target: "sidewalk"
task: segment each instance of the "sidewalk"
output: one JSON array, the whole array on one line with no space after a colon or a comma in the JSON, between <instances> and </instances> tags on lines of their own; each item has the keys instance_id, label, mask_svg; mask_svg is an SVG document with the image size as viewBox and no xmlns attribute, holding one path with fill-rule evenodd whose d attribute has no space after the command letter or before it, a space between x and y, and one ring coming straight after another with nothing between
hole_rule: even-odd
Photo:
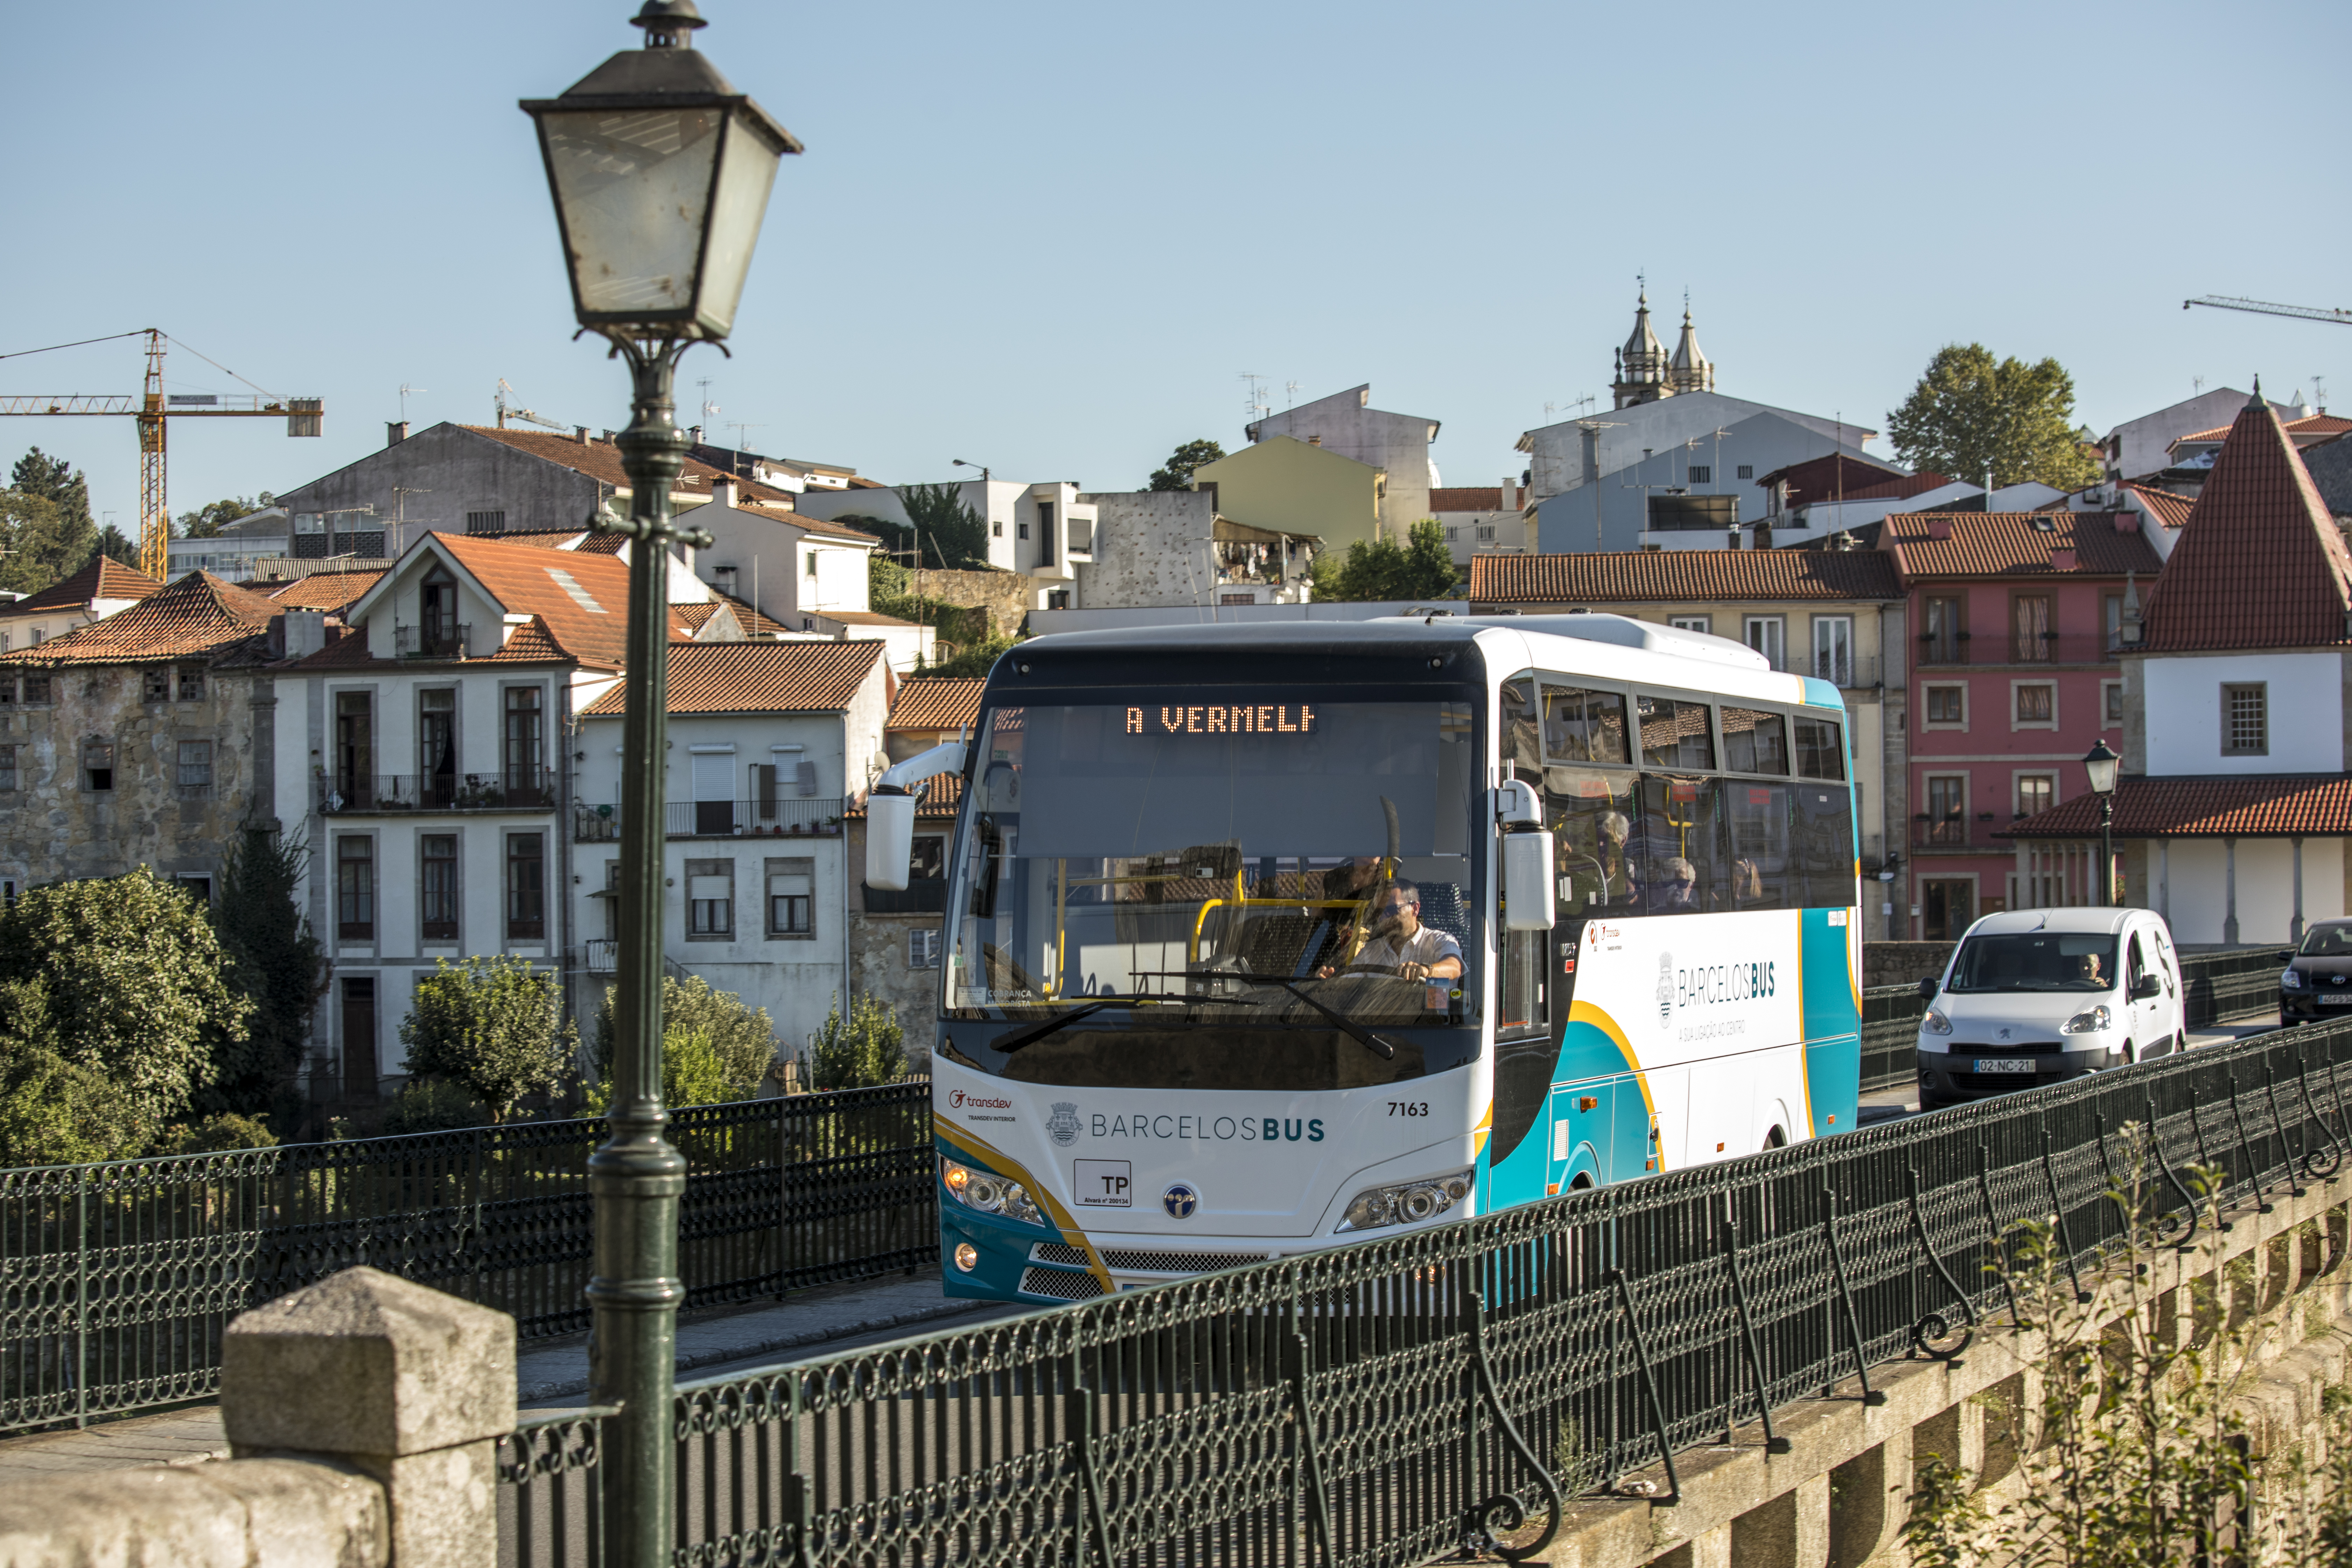
<instances>
[{"instance_id":1,"label":"sidewalk","mask_svg":"<svg viewBox=\"0 0 2352 1568\"><path fill-rule=\"evenodd\" d=\"M794 1292L788 1300L701 1310L681 1321L677 1333L679 1376L736 1361L792 1359L791 1352L859 1337L894 1337L919 1332L939 1320L944 1328L971 1313L1004 1314L1003 1303L944 1298L937 1277L919 1275ZM0 1480L157 1465L185 1465L230 1457L216 1405L207 1405L104 1421L81 1430L38 1433L0 1440ZM588 1388L586 1333L520 1344L517 1367L519 1400L525 1406L573 1403Z\"/></svg>"}]
</instances>

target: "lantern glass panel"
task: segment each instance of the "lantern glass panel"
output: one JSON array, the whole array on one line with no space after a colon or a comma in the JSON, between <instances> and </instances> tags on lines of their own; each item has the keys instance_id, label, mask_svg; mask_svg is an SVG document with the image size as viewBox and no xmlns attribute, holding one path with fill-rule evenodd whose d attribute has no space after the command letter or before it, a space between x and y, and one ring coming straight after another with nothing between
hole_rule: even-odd
<instances>
[{"instance_id":1,"label":"lantern glass panel","mask_svg":"<svg viewBox=\"0 0 2352 1568\"><path fill-rule=\"evenodd\" d=\"M692 310L713 171L728 115L722 108L678 110L551 111L541 120L555 189L563 216L579 308L583 313L659 318Z\"/></svg>"},{"instance_id":2,"label":"lantern glass panel","mask_svg":"<svg viewBox=\"0 0 2352 1568\"><path fill-rule=\"evenodd\" d=\"M730 331L782 154L739 116L730 117L725 128L722 155L711 216L703 288L698 314L705 330L719 336Z\"/></svg>"}]
</instances>

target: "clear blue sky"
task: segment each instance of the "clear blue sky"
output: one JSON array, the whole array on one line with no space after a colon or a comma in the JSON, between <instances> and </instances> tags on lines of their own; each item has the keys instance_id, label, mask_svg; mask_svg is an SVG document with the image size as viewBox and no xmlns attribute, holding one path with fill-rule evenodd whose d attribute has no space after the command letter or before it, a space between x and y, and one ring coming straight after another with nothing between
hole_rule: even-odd
<instances>
[{"instance_id":1,"label":"clear blue sky","mask_svg":"<svg viewBox=\"0 0 2352 1568\"><path fill-rule=\"evenodd\" d=\"M1307 398L1370 380L1377 405L1442 419L1436 456L1450 483L1489 483L1521 466L1511 443L1554 403L1601 394L1643 268L1670 332L1686 286L1723 391L1881 426L1934 350L1953 340L2066 363L2095 428L2258 372L2275 396L2326 375L2352 406L2352 329L2179 308L2194 293L2348 305L2340 96L2352 7L2332 4L1876 5L865 4L705 0L704 47L809 146L782 170L732 348L687 356L681 409L709 395L761 450L847 464L892 482L944 479L959 456L1010 477L1135 488L1181 439L1241 440L1246 370ZM326 438L291 442L269 421L176 424L170 473L174 512L229 492L287 489L375 448L407 383L411 420L488 423L499 375L542 413L602 427L625 422L625 377L572 331L549 203L520 96L551 96L636 37L625 0L278 6L100 1L26 9L11 20L9 233L0 256L0 353L152 324L276 392L326 396ZM130 420L17 418L0 427L6 459L37 443L88 469L95 506L136 527L136 448ZM142 368L135 342L0 363L0 392L133 392ZM173 391L237 390L184 353L171 361Z\"/></svg>"}]
</instances>

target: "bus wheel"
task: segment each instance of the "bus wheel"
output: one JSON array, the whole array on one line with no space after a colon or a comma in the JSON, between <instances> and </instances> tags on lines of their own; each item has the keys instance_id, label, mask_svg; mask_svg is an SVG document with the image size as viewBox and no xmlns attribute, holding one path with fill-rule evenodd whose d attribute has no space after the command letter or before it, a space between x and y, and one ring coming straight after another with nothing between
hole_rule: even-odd
<instances>
[{"instance_id":1,"label":"bus wheel","mask_svg":"<svg viewBox=\"0 0 2352 1568\"><path fill-rule=\"evenodd\" d=\"M2124 1065L2131 1065L2137 1061L2136 1047L2133 1043L2127 1040L2122 1048L2122 1055Z\"/></svg>"},{"instance_id":2,"label":"bus wheel","mask_svg":"<svg viewBox=\"0 0 2352 1568\"><path fill-rule=\"evenodd\" d=\"M1767 1152L1787 1146L1787 1139L1783 1129L1776 1124L1769 1131L1763 1143L1763 1150Z\"/></svg>"},{"instance_id":3,"label":"bus wheel","mask_svg":"<svg viewBox=\"0 0 2352 1568\"><path fill-rule=\"evenodd\" d=\"M1588 1190L1596 1185L1591 1173L1580 1173L1570 1184L1570 1191Z\"/></svg>"}]
</instances>

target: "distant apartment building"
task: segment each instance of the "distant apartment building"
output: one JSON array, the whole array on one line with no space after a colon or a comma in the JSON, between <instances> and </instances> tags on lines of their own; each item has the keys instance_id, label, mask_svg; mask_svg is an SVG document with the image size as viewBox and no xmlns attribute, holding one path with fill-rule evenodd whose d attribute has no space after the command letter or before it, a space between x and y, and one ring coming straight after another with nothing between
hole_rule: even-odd
<instances>
[{"instance_id":1,"label":"distant apartment building","mask_svg":"<svg viewBox=\"0 0 2352 1568\"><path fill-rule=\"evenodd\" d=\"M1372 529L1378 536L1402 542L1412 523L1433 514L1431 493L1441 482L1429 451L1442 427L1437 419L1371 408L1369 383L1278 412L1269 411L1244 427L1253 447L1286 437L1359 463L1381 475ZM1253 515L1244 508L1220 501L1221 509L1235 519L1260 527L1322 531L1302 519ZM1344 548L1356 535L1351 531L1324 534L1336 547Z\"/></svg>"},{"instance_id":2,"label":"distant apartment building","mask_svg":"<svg viewBox=\"0 0 2352 1568\"><path fill-rule=\"evenodd\" d=\"M997 480L992 478L948 482L957 500L982 519L986 530L986 566L1025 578L1023 595L1027 608L1067 607L1080 570L1092 561L1097 511L1073 483ZM796 499L795 510L804 517L838 521L852 527L859 518L870 518L902 527L912 526L901 495L906 487L878 486L841 491L809 489Z\"/></svg>"},{"instance_id":3,"label":"distant apartment building","mask_svg":"<svg viewBox=\"0 0 2352 1568\"><path fill-rule=\"evenodd\" d=\"M1475 555L1526 553L1532 549L1528 520L1523 509L1526 489L1516 479L1506 477L1497 486L1442 488L1431 491L1432 516L1444 527L1448 549L1457 564L1466 565Z\"/></svg>"}]
</instances>

